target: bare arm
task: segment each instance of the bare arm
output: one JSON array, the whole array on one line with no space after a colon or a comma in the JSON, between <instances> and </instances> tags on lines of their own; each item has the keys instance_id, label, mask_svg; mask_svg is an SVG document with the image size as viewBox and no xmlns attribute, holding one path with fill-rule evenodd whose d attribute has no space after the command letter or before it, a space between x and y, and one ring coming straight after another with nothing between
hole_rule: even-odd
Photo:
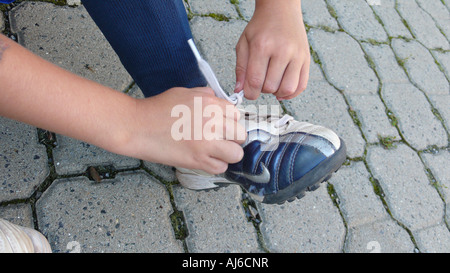
<instances>
[{"instance_id":1,"label":"bare arm","mask_svg":"<svg viewBox=\"0 0 450 273\"><path fill-rule=\"evenodd\" d=\"M194 97L204 97L204 106L211 103L225 107L226 102L214 97L212 90L205 88L190 89L174 88L152 98L144 99L136 99L87 79L80 77L46 61L4 36L0 34L0 115L87 142L112 152L155 162L176 166L201 169L213 173L224 172L228 163L237 162L243 157L242 148L232 139L225 140L218 136L216 141L175 141L169 133L174 120L170 118L171 110L175 105L182 104L192 107ZM236 123L234 119L230 121Z\"/></svg>"},{"instance_id":2,"label":"bare arm","mask_svg":"<svg viewBox=\"0 0 450 273\"><path fill-rule=\"evenodd\" d=\"M115 143L123 141L127 136L129 122L123 122L133 120L133 114L130 110L136 109L136 101L121 93L73 74L54 65L40 58L1 34L0 41L3 52L0 56L0 115L27 123L42 128L79 139L110 150ZM104 132L114 132L112 134Z\"/></svg>"}]
</instances>

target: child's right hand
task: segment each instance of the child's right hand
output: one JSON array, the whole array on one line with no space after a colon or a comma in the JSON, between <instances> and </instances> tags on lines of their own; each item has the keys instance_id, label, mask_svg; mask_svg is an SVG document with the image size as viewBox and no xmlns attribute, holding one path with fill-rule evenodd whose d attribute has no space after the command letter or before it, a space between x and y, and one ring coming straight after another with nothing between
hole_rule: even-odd
<instances>
[{"instance_id":1,"label":"child's right hand","mask_svg":"<svg viewBox=\"0 0 450 273\"><path fill-rule=\"evenodd\" d=\"M240 145L245 141L246 135L245 127L238 123L240 114L236 107L225 100L216 97L210 88L203 87L194 89L178 88L173 88L157 96L145 99L137 100L135 118L130 123L132 129L126 142L119 153L125 154L145 160L178 167L203 170L212 174L217 174L225 172L229 163L239 162L243 156L243 150Z\"/></svg>"}]
</instances>

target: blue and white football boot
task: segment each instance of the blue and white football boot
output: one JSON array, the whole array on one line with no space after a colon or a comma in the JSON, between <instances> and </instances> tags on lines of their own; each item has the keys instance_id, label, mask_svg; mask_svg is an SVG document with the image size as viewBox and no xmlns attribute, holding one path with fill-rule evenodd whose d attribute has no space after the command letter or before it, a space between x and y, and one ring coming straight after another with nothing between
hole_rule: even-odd
<instances>
[{"instance_id":1,"label":"blue and white football boot","mask_svg":"<svg viewBox=\"0 0 450 273\"><path fill-rule=\"evenodd\" d=\"M199 170L177 168L176 174L180 184L189 189L196 190L204 190L213 189L232 184L239 184L255 200L263 203L274 204L280 204L303 197L305 192L317 189L321 182L328 180L333 173L337 171L346 159L346 147L344 141L337 136L333 131L324 127L294 120L291 116L259 115L241 108L241 122L246 128L248 136L245 142L242 146L244 151L243 159L239 162L234 164L229 164L227 171L220 175L212 175ZM191 47L198 60L200 69L217 96L228 100L236 105L241 103L243 96L243 92L229 96L222 90L210 67L200 56L192 41L190 40Z\"/></svg>"}]
</instances>

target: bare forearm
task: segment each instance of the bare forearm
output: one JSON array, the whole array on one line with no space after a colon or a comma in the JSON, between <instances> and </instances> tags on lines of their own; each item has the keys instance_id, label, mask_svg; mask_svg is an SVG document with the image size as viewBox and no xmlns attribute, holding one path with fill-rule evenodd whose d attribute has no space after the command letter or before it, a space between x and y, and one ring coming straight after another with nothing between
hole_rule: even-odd
<instances>
[{"instance_id":1,"label":"bare forearm","mask_svg":"<svg viewBox=\"0 0 450 273\"><path fill-rule=\"evenodd\" d=\"M211 88L173 88L154 97L143 99L135 99L116 91L68 72L40 58L4 36L0 35L0 115L21 121L45 129L90 143L112 152L153 162L174 166L204 170L211 173L223 173L230 163L235 163L242 159L243 153L241 145L244 139L234 139L228 134L222 135L221 130L217 130L213 133L216 137L199 140L186 140L176 141L172 136L172 125L176 119L170 115L174 106L185 105L190 109L194 109L195 99L200 97L204 98L202 106L215 105L224 110L230 104L226 100L215 97ZM239 111L235 109L235 114L223 115L221 124L231 124L230 128L238 128L237 132L245 133L244 127L240 125L235 117L239 115Z\"/></svg>"},{"instance_id":2,"label":"bare forearm","mask_svg":"<svg viewBox=\"0 0 450 273\"><path fill-rule=\"evenodd\" d=\"M88 142L110 150L119 142L125 138L127 130L126 126L130 126L134 108L135 100L121 93L73 74L54 65L40 58L4 36L0 34L0 115Z\"/></svg>"}]
</instances>

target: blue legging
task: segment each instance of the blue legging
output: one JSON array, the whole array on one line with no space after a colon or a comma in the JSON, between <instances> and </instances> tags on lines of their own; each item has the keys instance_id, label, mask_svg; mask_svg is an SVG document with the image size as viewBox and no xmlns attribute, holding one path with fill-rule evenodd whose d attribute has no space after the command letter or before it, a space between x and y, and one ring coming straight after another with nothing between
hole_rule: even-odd
<instances>
[{"instance_id":1,"label":"blue legging","mask_svg":"<svg viewBox=\"0 0 450 273\"><path fill-rule=\"evenodd\" d=\"M83 0L83 4L97 25L103 33L119 57L122 63L146 97L153 96L173 87L191 87L206 86L206 82L198 68L197 62L187 42L192 36L182 0Z\"/></svg>"}]
</instances>

